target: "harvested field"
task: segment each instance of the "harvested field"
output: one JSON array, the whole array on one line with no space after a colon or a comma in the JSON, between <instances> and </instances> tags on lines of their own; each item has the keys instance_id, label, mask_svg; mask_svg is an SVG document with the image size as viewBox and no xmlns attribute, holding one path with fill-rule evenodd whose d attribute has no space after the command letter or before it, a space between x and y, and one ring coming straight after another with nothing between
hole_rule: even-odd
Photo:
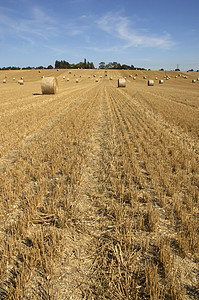
<instances>
[{"instance_id":1,"label":"harvested field","mask_svg":"<svg viewBox=\"0 0 199 300\"><path fill-rule=\"evenodd\" d=\"M0 253L0 299L197 299L199 295L199 237L198 220L199 212L198 201L199 171L199 80L193 85L192 80L198 77L197 72L177 72L110 70L78 70L52 70L0 71ZM41 76L56 76L60 91L54 95L41 95ZM126 87L118 88L118 79L126 77ZM157 82L165 76L171 77L162 86ZM16 83L22 76L24 81L23 86ZM154 80L154 86L148 86L148 79ZM6 84L2 83L6 75ZM136 73L136 80L132 80Z\"/></svg>"}]
</instances>

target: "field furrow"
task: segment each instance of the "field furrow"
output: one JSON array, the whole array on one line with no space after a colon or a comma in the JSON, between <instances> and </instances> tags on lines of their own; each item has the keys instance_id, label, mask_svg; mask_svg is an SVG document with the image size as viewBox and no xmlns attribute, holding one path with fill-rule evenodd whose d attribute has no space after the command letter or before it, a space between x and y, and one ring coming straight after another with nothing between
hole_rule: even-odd
<instances>
[{"instance_id":1,"label":"field furrow","mask_svg":"<svg viewBox=\"0 0 199 300\"><path fill-rule=\"evenodd\" d=\"M197 85L192 85L187 81L183 83L171 73L171 80L161 86L148 87L144 75L164 77L161 72L134 71L122 70L71 70L49 70L50 75L54 74L58 79L60 89L57 95L40 95L40 73L23 72L23 77L27 76L24 86L16 86L8 75L8 88L4 85L0 97L0 269L0 299L173 299L177 300L195 299L199 296L198 287L199 272L198 189L198 116ZM127 77L125 88L117 88L117 78ZM63 75L71 79L67 82L63 79ZM136 74L136 80L131 79Z\"/></svg>"}]
</instances>

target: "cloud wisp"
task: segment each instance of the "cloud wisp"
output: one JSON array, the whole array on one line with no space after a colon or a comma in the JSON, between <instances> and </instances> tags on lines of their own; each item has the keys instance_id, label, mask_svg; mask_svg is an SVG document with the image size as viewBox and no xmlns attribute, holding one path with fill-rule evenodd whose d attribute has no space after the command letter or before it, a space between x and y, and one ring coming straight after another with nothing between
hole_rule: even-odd
<instances>
[{"instance_id":1,"label":"cloud wisp","mask_svg":"<svg viewBox=\"0 0 199 300\"><path fill-rule=\"evenodd\" d=\"M29 17L13 17L14 11L10 14L0 13L0 27L2 28L1 32L7 36L8 34L17 38L25 41L32 45L36 43L37 39L40 38L46 40L51 36L57 34L57 30L55 25L54 20L47 15L38 7L32 7L31 13Z\"/></svg>"},{"instance_id":2,"label":"cloud wisp","mask_svg":"<svg viewBox=\"0 0 199 300\"><path fill-rule=\"evenodd\" d=\"M107 33L114 38L116 38L119 40L123 40L125 43L122 48L139 47L145 47L166 48L170 48L175 44L171 39L170 34L166 33L160 36L155 34L148 33L146 29L145 30L141 30L135 27L133 29L132 23L128 17L123 16L109 12L105 15L97 20L97 24L100 30L102 30Z\"/></svg>"}]
</instances>

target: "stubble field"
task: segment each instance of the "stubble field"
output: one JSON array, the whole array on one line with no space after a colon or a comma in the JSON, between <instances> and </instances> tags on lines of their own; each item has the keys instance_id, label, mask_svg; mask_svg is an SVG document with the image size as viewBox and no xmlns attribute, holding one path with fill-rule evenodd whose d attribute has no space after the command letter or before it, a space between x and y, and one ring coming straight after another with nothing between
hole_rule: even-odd
<instances>
[{"instance_id":1,"label":"stubble field","mask_svg":"<svg viewBox=\"0 0 199 300\"><path fill-rule=\"evenodd\" d=\"M199 171L199 81L191 82L199 76L197 72L166 72L170 79L166 80L164 71L156 71L94 70L40 70L0 71L0 299L180 299L197 299L199 295L199 240L198 220L199 212L198 201ZM58 78L59 92L55 95L41 95L41 76L54 76ZM117 79L126 76L126 88L117 88ZM148 78L156 81L154 86L147 86ZM17 80L24 76L24 85L17 84ZM164 84L158 84L159 79L164 79ZM5 75L7 83L2 84ZM132 79L137 73L136 80Z\"/></svg>"}]
</instances>

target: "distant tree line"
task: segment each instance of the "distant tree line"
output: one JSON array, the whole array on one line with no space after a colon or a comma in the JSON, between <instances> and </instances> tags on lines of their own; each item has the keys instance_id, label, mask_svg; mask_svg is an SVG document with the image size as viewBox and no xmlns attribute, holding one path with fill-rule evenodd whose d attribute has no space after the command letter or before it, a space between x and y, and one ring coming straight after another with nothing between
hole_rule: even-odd
<instances>
[{"instance_id":1,"label":"distant tree line","mask_svg":"<svg viewBox=\"0 0 199 300\"><path fill-rule=\"evenodd\" d=\"M31 66L25 67L21 67L23 68L13 66L5 67L0 68L0 70L25 70L40 69L53 69L53 67L54 66L50 65L47 67L40 66L36 67L29 67Z\"/></svg>"},{"instance_id":2,"label":"distant tree line","mask_svg":"<svg viewBox=\"0 0 199 300\"><path fill-rule=\"evenodd\" d=\"M95 69L95 67L93 63L94 62L89 62L89 61L87 62L85 58L84 61L85 62L80 62L76 64L71 64L68 62L64 60L58 61L57 59L55 62L55 69L79 69L77 68L82 69Z\"/></svg>"},{"instance_id":3,"label":"distant tree line","mask_svg":"<svg viewBox=\"0 0 199 300\"><path fill-rule=\"evenodd\" d=\"M125 64L121 64L116 62L110 62L107 64L104 62L100 62L99 65L99 69L117 69L132 70L145 70L144 68L136 67L133 66L135 65L130 65L130 66Z\"/></svg>"},{"instance_id":4,"label":"distant tree line","mask_svg":"<svg viewBox=\"0 0 199 300\"><path fill-rule=\"evenodd\" d=\"M57 59L55 62L55 69L95 69L93 62L86 61L86 59L84 59L84 62L80 62L76 64L71 64L68 62L64 60L58 61ZM104 62L100 62L99 65L99 69L115 69L134 70L146 70L145 68L135 67L132 65L121 64L116 62L110 62L107 64ZM35 67L26 66L28 67L21 67L23 68L13 66L5 67L0 68L0 70L20 70L43 69L53 69L53 67L52 65L48 65L48 67L41 66ZM174 70L176 71L180 71L179 67ZM160 71L164 71L164 68L162 68L158 70ZM186 71L191 71L195 71L192 69ZM199 70L196 71L199 72Z\"/></svg>"}]
</instances>

